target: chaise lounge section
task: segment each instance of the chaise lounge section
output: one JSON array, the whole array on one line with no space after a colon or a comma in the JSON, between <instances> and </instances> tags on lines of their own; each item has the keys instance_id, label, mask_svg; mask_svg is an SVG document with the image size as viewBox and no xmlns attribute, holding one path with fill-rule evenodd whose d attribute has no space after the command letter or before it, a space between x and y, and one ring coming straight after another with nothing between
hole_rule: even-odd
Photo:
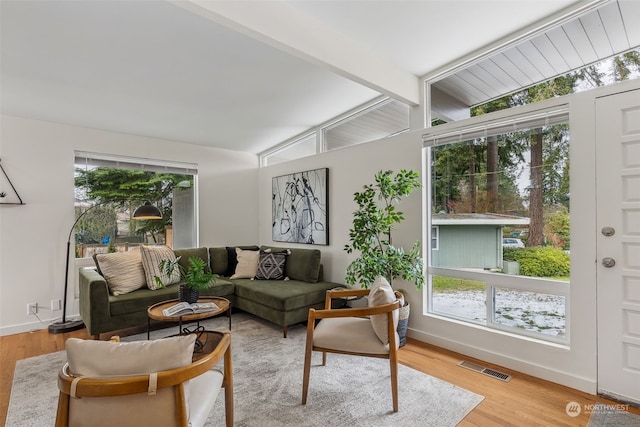
<instances>
[{"instance_id":1,"label":"chaise lounge section","mask_svg":"<svg viewBox=\"0 0 640 427\"><path fill-rule=\"evenodd\" d=\"M306 321L309 308L323 308L327 290L345 285L324 281L322 272L321 251L317 249L283 248L250 246L238 246L182 249L174 251L175 255L181 257L180 262L185 264L191 256L201 258L212 272L221 276L211 288L199 293L203 296L217 296L229 299L233 307L245 311L281 326L285 338L288 326ZM113 292L114 273L100 270L107 263L100 263L96 258L96 267L80 269L80 314L90 334L98 338L100 334L147 324L147 308L157 302L177 298L180 282L155 290L145 286L126 293ZM287 253L284 267L284 279L257 280L236 273L238 248L242 251L258 251L262 254L269 253ZM125 271L132 267L124 266Z\"/></svg>"}]
</instances>

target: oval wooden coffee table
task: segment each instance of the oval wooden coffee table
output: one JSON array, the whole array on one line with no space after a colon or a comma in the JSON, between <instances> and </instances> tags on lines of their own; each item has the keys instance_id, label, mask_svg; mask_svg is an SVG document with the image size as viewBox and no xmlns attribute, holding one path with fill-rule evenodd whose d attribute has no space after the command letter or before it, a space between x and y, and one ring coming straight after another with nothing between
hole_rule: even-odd
<instances>
[{"instance_id":1,"label":"oval wooden coffee table","mask_svg":"<svg viewBox=\"0 0 640 427\"><path fill-rule=\"evenodd\" d=\"M150 330L151 320L178 323L179 330L179 334L183 333L182 323L194 322L198 322L198 327L200 320L214 317L222 313L226 312L229 319L229 330L231 330L231 306L230 301L225 298L219 297L200 297L197 302L202 303L212 302L219 306L217 310L199 313L184 314L177 316L164 316L163 310L172 306L179 302L177 299L159 302L149 307L147 311L148 323L147 334L147 338L150 339Z\"/></svg>"}]
</instances>

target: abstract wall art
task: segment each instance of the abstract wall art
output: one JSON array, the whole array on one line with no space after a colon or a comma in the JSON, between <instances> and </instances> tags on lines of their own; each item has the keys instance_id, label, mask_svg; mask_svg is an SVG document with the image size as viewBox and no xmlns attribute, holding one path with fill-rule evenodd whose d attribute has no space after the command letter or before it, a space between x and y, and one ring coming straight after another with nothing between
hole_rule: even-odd
<instances>
[{"instance_id":1,"label":"abstract wall art","mask_svg":"<svg viewBox=\"0 0 640 427\"><path fill-rule=\"evenodd\" d=\"M295 173L272 178L272 237L273 241L322 245L328 245L328 167L308 171Z\"/></svg>"}]
</instances>

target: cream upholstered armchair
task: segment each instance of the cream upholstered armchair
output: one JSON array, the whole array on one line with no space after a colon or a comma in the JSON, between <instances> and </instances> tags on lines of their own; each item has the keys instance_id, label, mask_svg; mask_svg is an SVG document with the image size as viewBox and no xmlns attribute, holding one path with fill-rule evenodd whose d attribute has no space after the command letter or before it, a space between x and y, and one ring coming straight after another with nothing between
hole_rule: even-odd
<instances>
[{"instance_id":1,"label":"cream upholstered armchair","mask_svg":"<svg viewBox=\"0 0 640 427\"><path fill-rule=\"evenodd\" d=\"M230 332L224 332L214 350L192 362L195 334L154 340L122 343L74 339L67 340L66 347L68 361L59 372L58 385L60 390L56 421L56 427L67 426L175 426L203 426L221 388L225 387L225 414L227 427L233 426L233 389ZM213 368L220 360L224 360L224 372Z\"/></svg>"},{"instance_id":2,"label":"cream upholstered armchair","mask_svg":"<svg viewBox=\"0 0 640 427\"><path fill-rule=\"evenodd\" d=\"M397 296L384 278L378 277L370 289L344 289L327 291L324 310L309 309L308 319L303 380L302 403L306 405L309 386L312 351L322 352L322 366L326 365L327 353L336 353L389 359L393 408L394 413L398 411L398 388L397 384L398 366L398 345L399 339L396 331L397 327L400 302ZM367 295L369 307L364 308L331 309L331 300L337 298L362 297Z\"/></svg>"}]
</instances>

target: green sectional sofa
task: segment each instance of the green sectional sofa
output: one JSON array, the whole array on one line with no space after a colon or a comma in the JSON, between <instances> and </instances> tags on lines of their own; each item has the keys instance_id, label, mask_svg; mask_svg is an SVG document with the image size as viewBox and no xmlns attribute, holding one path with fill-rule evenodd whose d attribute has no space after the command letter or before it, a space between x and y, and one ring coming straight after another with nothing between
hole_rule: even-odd
<instances>
[{"instance_id":1,"label":"green sectional sofa","mask_svg":"<svg viewBox=\"0 0 640 427\"><path fill-rule=\"evenodd\" d=\"M220 277L210 289L201 292L201 296L219 296L229 299L233 308L245 311L281 326L286 338L287 326L306 321L309 308L324 308L326 291L344 285L324 281L322 275L321 252L317 249L284 248L249 246L238 246L244 250L257 250L287 253L285 267L285 280L257 280L246 278L231 278L236 267L235 246L225 247L198 248L175 250L176 256L181 256L180 263L186 263L190 257L198 257L206 261L208 268ZM111 284L111 276L101 274L100 264L96 260L96 267L80 269L80 314L90 334L98 338L100 334L135 326L147 325L146 311L149 306L161 301L177 298L180 282L153 291L146 286L115 296Z\"/></svg>"}]
</instances>

